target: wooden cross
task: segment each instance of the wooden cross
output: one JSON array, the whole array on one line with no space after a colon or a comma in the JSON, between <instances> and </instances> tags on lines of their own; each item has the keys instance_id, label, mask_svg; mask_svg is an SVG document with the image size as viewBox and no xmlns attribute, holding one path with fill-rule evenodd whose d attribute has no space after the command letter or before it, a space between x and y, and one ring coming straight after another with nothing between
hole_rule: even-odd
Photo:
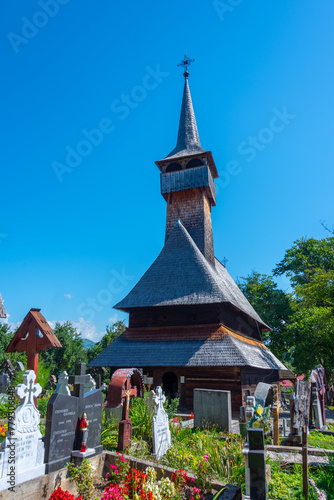
<instances>
[{"instance_id":1,"label":"wooden cross","mask_svg":"<svg viewBox=\"0 0 334 500\"><path fill-rule=\"evenodd\" d=\"M122 389L122 399L123 403L122 420L128 420L129 418L129 407L131 395L133 397L137 397L137 387L131 387L131 377L128 377L126 380Z\"/></svg>"}]
</instances>

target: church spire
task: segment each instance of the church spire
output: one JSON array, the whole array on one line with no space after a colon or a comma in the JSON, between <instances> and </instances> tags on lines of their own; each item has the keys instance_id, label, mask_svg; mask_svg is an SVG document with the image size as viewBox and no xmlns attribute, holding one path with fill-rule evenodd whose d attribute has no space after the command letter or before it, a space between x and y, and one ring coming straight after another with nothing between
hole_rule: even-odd
<instances>
[{"instance_id":1,"label":"church spire","mask_svg":"<svg viewBox=\"0 0 334 500\"><path fill-rule=\"evenodd\" d=\"M185 79L182 103L179 125L177 144L173 151L165 158L188 156L194 154L203 153L205 150L201 148L197 126L189 87L188 78L189 76L188 67L194 60L187 57L186 53L184 59L178 66L186 67L183 75Z\"/></svg>"}]
</instances>

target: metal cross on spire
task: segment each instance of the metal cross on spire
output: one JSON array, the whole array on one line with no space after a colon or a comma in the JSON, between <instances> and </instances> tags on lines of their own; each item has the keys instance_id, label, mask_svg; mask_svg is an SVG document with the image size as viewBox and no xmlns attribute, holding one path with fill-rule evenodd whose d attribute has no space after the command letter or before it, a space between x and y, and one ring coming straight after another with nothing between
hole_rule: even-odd
<instances>
[{"instance_id":1,"label":"metal cross on spire","mask_svg":"<svg viewBox=\"0 0 334 500\"><path fill-rule=\"evenodd\" d=\"M195 61L195 59L192 59L188 58L187 53L186 51L184 58L177 66L180 67L184 67L185 69L185 71L183 75L186 79L189 76L188 67L191 63Z\"/></svg>"}]
</instances>

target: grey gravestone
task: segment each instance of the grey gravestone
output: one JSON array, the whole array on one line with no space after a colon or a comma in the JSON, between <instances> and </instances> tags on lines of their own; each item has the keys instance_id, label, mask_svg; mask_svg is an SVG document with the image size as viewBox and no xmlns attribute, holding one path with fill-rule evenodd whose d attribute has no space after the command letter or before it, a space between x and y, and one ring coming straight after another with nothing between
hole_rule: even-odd
<instances>
[{"instance_id":1,"label":"grey gravestone","mask_svg":"<svg viewBox=\"0 0 334 500\"><path fill-rule=\"evenodd\" d=\"M45 437L45 454L46 472L49 473L64 467L66 463L70 461L72 452L74 448L75 432L77 423L78 407L78 398L64 394L55 392L50 398L47 409Z\"/></svg>"},{"instance_id":2,"label":"grey gravestone","mask_svg":"<svg viewBox=\"0 0 334 500\"><path fill-rule=\"evenodd\" d=\"M267 383L260 382L257 386L254 393L254 396L257 404L262 405L260 406L265 407L273 403L272 386L269 384L265 384Z\"/></svg>"},{"instance_id":3,"label":"grey gravestone","mask_svg":"<svg viewBox=\"0 0 334 500\"><path fill-rule=\"evenodd\" d=\"M63 393L55 392L51 397L48 404L45 437L45 455L46 469L48 473L60 469L70 460L73 453L79 449L80 445L78 441L79 420L84 410L87 414L87 418L89 421L88 431L87 450L82 456L92 456L101 453L103 449L101 440L103 397L100 389L84 393L85 385L89 379L90 375L85 375L85 364L76 364L76 375L69 377L70 381L74 383L74 396L68 395L68 388L64 382L61 382ZM67 382L66 375L60 379Z\"/></svg>"},{"instance_id":4,"label":"grey gravestone","mask_svg":"<svg viewBox=\"0 0 334 500\"><path fill-rule=\"evenodd\" d=\"M9 385L10 379L9 381L9 376L7 373L3 372L1 373L0 374L0 393L5 394Z\"/></svg>"},{"instance_id":5,"label":"grey gravestone","mask_svg":"<svg viewBox=\"0 0 334 500\"><path fill-rule=\"evenodd\" d=\"M41 392L41 386L34 383L36 377L34 370L27 370L23 376L23 383L18 385L15 390L17 395L20 399L20 403L13 415L9 417L9 428L7 435L0 452L0 491L13 487L25 481L39 477L45 474L44 453L44 446L41 433L39 429L40 415L35 405L34 400ZM14 462L10 461L14 458Z\"/></svg>"},{"instance_id":6,"label":"grey gravestone","mask_svg":"<svg viewBox=\"0 0 334 500\"><path fill-rule=\"evenodd\" d=\"M207 425L216 425L225 431L230 432L231 430L231 392L222 390L194 389L194 427L203 427Z\"/></svg>"},{"instance_id":7,"label":"grey gravestone","mask_svg":"<svg viewBox=\"0 0 334 500\"><path fill-rule=\"evenodd\" d=\"M264 440L264 434L263 429L249 429L247 432L247 442L243 451L245 458L245 471L246 489L245 500L267 500L266 463Z\"/></svg>"},{"instance_id":8,"label":"grey gravestone","mask_svg":"<svg viewBox=\"0 0 334 500\"><path fill-rule=\"evenodd\" d=\"M155 409L155 413L152 420L153 449L153 455L155 455L158 461L166 452L171 444L171 438L169 426L169 421L168 416L164 409L163 404L166 400L165 396L162 391L162 387L158 386L156 391L156 395L152 398L156 406Z\"/></svg>"}]
</instances>

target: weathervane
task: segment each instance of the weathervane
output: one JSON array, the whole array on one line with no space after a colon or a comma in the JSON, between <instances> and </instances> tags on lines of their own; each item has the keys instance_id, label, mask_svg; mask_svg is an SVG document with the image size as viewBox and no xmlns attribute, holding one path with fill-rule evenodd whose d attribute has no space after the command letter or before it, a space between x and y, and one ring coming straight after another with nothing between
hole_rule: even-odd
<instances>
[{"instance_id":1,"label":"weathervane","mask_svg":"<svg viewBox=\"0 0 334 500\"><path fill-rule=\"evenodd\" d=\"M186 79L189 75L188 70L188 65L189 67L191 63L195 61L195 59L192 59L188 58L187 53L185 53L184 60L180 61L182 62L177 65L179 67L185 67L185 71L183 75Z\"/></svg>"}]
</instances>

